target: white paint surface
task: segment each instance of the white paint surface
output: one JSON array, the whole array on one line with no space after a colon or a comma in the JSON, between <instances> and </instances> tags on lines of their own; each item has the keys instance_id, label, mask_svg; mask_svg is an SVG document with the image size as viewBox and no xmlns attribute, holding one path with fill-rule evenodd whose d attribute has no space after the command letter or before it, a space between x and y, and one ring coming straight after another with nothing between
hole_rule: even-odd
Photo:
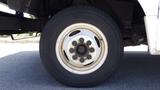
<instances>
[{"instance_id":1,"label":"white paint surface","mask_svg":"<svg viewBox=\"0 0 160 90\"><path fill-rule=\"evenodd\" d=\"M144 11L147 16L150 15L158 15L158 6L159 0L138 0L144 10Z\"/></svg>"}]
</instances>

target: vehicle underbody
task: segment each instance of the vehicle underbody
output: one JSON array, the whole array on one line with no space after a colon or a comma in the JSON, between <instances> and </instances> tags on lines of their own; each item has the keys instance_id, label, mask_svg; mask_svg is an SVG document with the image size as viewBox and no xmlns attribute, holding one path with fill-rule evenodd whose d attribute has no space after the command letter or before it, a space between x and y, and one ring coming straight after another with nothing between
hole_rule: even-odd
<instances>
[{"instance_id":1,"label":"vehicle underbody","mask_svg":"<svg viewBox=\"0 0 160 90\"><path fill-rule=\"evenodd\" d=\"M100 9L107 13L114 18L114 19L118 24L121 29L121 32L123 36L123 38L125 42L124 44L125 46L132 45L147 44L144 21L143 19L145 15L141 7L137 1L135 0L100 0L102 1L96 0L0 0L0 2L7 4L10 8L15 10L18 12L17 14L13 15L8 14L3 12L0 12L0 19L1 17L0 26L0 34L5 34L22 33L32 31L36 31L41 32L44 26L50 18L56 14L59 11L71 6L79 6L81 5L92 6ZM18 14L19 13L23 13L24 12L26 12L35 16L37 18L35 19L28 19Z\"/></svg>"}]
</instances>

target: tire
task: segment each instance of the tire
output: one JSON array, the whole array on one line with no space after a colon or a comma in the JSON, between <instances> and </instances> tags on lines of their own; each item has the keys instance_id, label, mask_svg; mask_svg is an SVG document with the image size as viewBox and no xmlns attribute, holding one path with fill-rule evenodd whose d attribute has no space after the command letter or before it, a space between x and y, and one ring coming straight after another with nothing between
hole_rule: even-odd
<instances>
[{"instance_id":1,"label":"tire","mask_svg":"<svg viewBox=\"0 0 160 90\"><path fill-rule=\"evenodd\" d=\"M123 52L122 40L118 26L116 24L109 15L107 15L96 8L81 6L78 7L71 7L61 11L52 18L48 23L44 29L40 40L40 55L43 63L47 71L58 81L65 85L76 87L87 87L94 86L100 84L110 77L113 72L115 71L122 56ZM78 47L78 43L82 40L83 44L86 39L93 41L93 43L92 42L88 42L86 41L84 45ZM90 52L90 46L85 46L90 44L91 45L93 44L94 49L92 47L92 52L94 52L94 54ZM97 37L98 37L97 42L96 41L90 38L95 35L96 38ZM83 63L87 63L92 60L94 64L87 65ZM77 43L75 41L73 40L72 44L70 44L72 40L69 40L70 39L68 38L79 40ZM62 52L65 51L65 50L70 53L67 53L68 57L65 55L67 54ZM76 39L81 36L85 38ZM79 30L80 28L80 31L72 32L74 31L73 30ZM89 28L94 28L91 32ZM66 34L70 31L73 33L68 34ZM70 29L74 27L78 27L75 29ZM71 56L74 52L75 56L74 58L74 54L71 58ZM100 45L98 49L96 45ZM91 54L91 57L89 57L89 54ZM66 59L70 60L71 61L67 61ZM75 48L70 48L70 47L74 47ZM67 29L69 30L67 33ZM75 59L75 61L73 60L71 59ZM70 35L71 37L67 36ZM101 38L102 42L100 40Z\"/></svg>"}]
</instances>

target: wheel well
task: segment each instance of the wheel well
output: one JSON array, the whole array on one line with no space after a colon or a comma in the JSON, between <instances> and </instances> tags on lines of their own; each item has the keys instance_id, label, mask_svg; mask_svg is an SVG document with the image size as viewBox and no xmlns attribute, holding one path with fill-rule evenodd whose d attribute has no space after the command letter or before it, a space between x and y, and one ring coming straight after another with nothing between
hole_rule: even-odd
<instances>
[{"instance_id":1,"label":"wheel well","mask_svg":"<svg viewBox=\"0 0 160 90\"><path fill-rule=\"evenodd\" d=\"M23 7L18 7L16 3L15 6L12 2L10 5L13 5L13 9L14 9L17 11L25 12L24 10L29 11L27 12L34 15L38 18L43 21L47 21L49 20L48 17L52 17L53 16L58 12L68 7L80 5L85 5L94 7L99 9L110 15L116 22L120 28L123 35L124 40L128 40L134 44L137 45L137 43L142 43L142 42L137 42L139 38L140 39L140 41L144 40L143 43L145 40L146 42L146 37L144 23L143 16L144 18L145 14L142 8L137 0L31 0L34 2L31 2L30 6L28 6L29 8L24 7L24 9L21 8ZM22 6L26 6L24 5L19 5ZM141 38L144 38L142 39Z\"/></svg>"},{"instance_id":2,"label":"wheel well","mask_svg":"<svg viewBox=\"0 0 160 90\"><path fill-rule=\"evenodd\" d=\"M144 12L139 3L137 0L63 0L57 1L59 0L46 0L47 3L51 3L53 4L46 5L50 9L44 10L46 11L50 11L48 12L52 14L53 15L57 13L57 12L63 9L71 6L84 5L92 6L102 10L103 11L111 16L118 24L122 29L130 29L134 26L131 25L137 21L138 19L138 22L140 18L140 20L145 16ZM60 4L60 1L62 2ZM65 3L67 4L62 4Z\"/></svg>"},{"instance_id":3,"label":"wheel well","mask_svg":"<svg viewBox=\"0 0 160 90\"><path fill-rule=\"evenodd\" d=\"M147 42L145 30L144 19L145 14L141 6L137 0L49 0L51 1L47 0L46 1L46 2L50 3L46 5L50 9L48 9L44 11L49 11L48 13L54 16L54 14L55 14L61 10L66 8L68 7L81 5L85 5L94 7L99 9L110 15L116 22L118 25L120 27L123 38L127 43L124 44L127 45L137 45L142 43L146 43ZM142 42L139 42L139 38L140 40Z\"/></svg>"},{"instance_id":4,"label":"wheel well","mask_svg":"<svg viewBox=\"0 0 160 90\"><path fill-rule=\"evenodd\" d=\"M137 0L73 0L72 3L72 5L90 5L97 8L102 10L108 14L118 23L120 27L127 29L131 28L132 27L132 23L134 22L138 19L143 18L145 14L144 13L144 12L139 3Z\"/></svg>"},{"instance_id":5,"label":"wheel well","mask_svg":"<svg viewBox=\"0 0 160 90\"><path fill-rule=\"evenodd\" d=\"M102 10L108 14L122 27L127 28L131 28L132 26L132 22L138 18L142 18L145 15L140 5L137 0L31 0L31 1L27 8L24 6L26 6L26 2L22 1L24 3L19 4L15 2L17 2L21 0L14 1L10 0L6 0L9 2L11 3L8 3L9 6L17 11L24 12L29 12L29 13L41 18L42 17L48 17L49 15L53 15L60 11L61 10L71 6L80 5L87 5L95 7Z\"/></svg>"}]
</instances>

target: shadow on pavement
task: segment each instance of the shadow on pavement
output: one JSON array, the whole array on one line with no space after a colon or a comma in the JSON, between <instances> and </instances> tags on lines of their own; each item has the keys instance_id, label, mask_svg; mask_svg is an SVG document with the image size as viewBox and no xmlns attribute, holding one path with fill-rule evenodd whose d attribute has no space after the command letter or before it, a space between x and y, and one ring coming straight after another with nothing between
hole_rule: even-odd
<instances>
[{"instance_id":1,"label":"shadow on pavement","mask_svg":"<svg viewBox=\"0 0 160 90\"><path fill-rule=\"evenodd\" d=\"M9 90L59 90L64 89L69 90L73 90L76 88L67 87L60 84L53 79L46 71L41 63L41 62L38 51L34 51L30 52L21 52L1 58L0 59L0 89ZM93 90L93 89L114 90L160 90L160 56L152 56L144 52L127 52L124 54L124 58L125 59L121 60L121 64L117 72L111 77L109 81L99 86L91 88L86 88L87 90L89 89Z\"/></svg>"}]
</instances>

